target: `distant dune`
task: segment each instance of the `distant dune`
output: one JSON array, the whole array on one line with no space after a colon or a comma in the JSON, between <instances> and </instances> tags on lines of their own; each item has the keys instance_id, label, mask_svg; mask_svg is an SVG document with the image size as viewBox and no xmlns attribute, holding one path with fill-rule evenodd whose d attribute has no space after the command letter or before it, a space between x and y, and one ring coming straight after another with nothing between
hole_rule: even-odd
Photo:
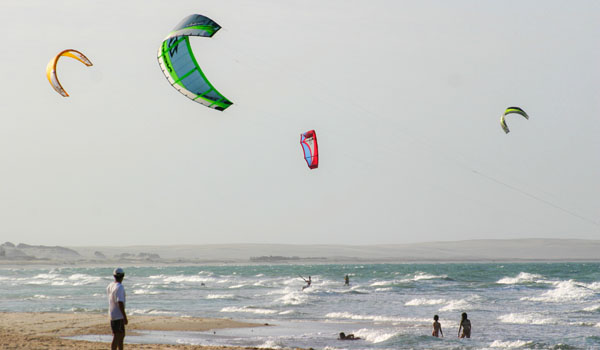
<instances>
[{"instance_id":1,"label":"distant dune","mask_svg":"<svg viewBox=\"0 0 600 350\"><path fill-rule=\"evenodd\" d=\"M446 262L477 261L481 262L506 261L600 261L600 240L526 239L518 240L478 240L387 245L368 245L362 246L340 245L307 245L251 244L195 245L107 247L108 246L82 247L34 246L21 243L16 245L9 242L0 245L0 264L122 264L194 264L225 263L308 263L427 262Z\"/></svg>"}]
</instances>

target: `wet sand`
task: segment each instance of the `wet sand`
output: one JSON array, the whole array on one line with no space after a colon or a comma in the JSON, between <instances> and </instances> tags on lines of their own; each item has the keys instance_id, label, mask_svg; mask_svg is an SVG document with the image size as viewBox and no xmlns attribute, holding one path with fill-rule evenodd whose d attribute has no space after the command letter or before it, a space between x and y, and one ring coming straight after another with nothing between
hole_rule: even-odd
<instances>
[{"instance_id":1,"label":"wet sand","mask_svg":"<svg viewBox=\"0 0 600 350\"><path fill-rule=\"evenodd\" d=\"M110 345L106 343L64 339L64 337L99 334L111 334L108 318L105 314L70 313L0 313L0 349L80 349L84 350L101 349L109 349ZM215 329L249 327L261 327L261 324L245 323L227 319L196 318L182 317L154 316L134 316L129 316L129 323L126 329L129 335L135 334L135 330L178 331L206 331ZM146 350L171 349L201 350L220 349L242 349L233 347L215 347L184 345L142 344L128 344L126 336L125 341L125 349L142 349Z\"/></svg>"}]
</instances>

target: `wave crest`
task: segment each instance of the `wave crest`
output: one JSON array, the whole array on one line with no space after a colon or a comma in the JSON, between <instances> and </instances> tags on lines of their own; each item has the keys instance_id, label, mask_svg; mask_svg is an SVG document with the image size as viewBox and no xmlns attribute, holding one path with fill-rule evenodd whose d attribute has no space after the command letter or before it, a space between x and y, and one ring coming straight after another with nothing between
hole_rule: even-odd
<instances>
[{"instance_id":1,"label":"wave crest","mask_svg":"<svg viewBox=\"0 0 600 350\"><path fill-rule=\"evenodd\" d=\"M533 313L528 314L526 313L512 313L499 316L497 319L504 323L521 324L533 324L537 325L548 324L556 324L556 320L552 318L545 318L541 315Z\"/></svg>"},{"instance_id":2,"label":"wave crest","mask_svg":"<svg viewBox=\"0 0 600 350\"><path fill-rule=\"evenodd\" d=\"M490 344L490 347L497 348L518 348L526 346L533 344L531 341L515 340L517 341L504 341L496 340Z\"/></svg>"},{"instance_id":3,"label":"wave crest","mask_svg":"<svg viewBox=\"0 0 600 350\"><path fill-rule=\"evenodd\" d=\"M541 282L542 276L538 274L534 274L525 272L521 272L515 277L505 277L497 281L496 283L501 284L515 284L532 283L536 283Z\"/></svg>"}]
</instances>

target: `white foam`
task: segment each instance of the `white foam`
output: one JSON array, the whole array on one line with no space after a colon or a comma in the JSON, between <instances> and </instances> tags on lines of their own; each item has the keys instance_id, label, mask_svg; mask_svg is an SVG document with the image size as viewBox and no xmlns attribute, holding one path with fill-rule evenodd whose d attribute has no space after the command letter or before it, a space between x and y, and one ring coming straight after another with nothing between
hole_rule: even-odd
<instances>
[{"instance_id":1,"label":"white foam","mask_svg":"<svg viewBox=\"0 0 600 350\"><path fill-rule=\"evenodd\" d=\"M306 293L298 291L293 291L286 294L281 297L274 300L274 303L278 304L287 305L298 305L307 304L309 300L309 296Z\"/></svg>"},{"instance_id":2,"label":"white foam","mask_svg":"<svg viewBox=\"0 0 600 350\"><path fill-rule=\"evenodd\" d=\"M594 306L587 307L583 309L584 311L591 312L600 311L600 305L592 305Z\"/></svg>"},{"instance_id":3,"label":"white foam","mask_svg":"<svg viewBox=\"0 0 600 350\"><path fill-rule=\"evenodd\" d=\"M193 275L177 275L175 276L163 276L163 282L166 283L201 283L211 281L215 279ZM154 276L150 276L150 278L154 278Z\"/></svg>"},{"instance_id":4,"label":"white foam","mask_svg":"<svg viewBox=\"0 0 600 350\"><path fill-rule=\"evenodd\" d=\"M131 311L127 310L127 314L136 315L177 315L177 313L173 312L163 311L152 309L132 309Z\"/></svg>"},{"instance_id":5,"label":"white foam","mask_svg":"<svg viewBox=\"0 0 600 350\"><path fill-rule=\"evenodd\" d=\"M39 274L33 277L35 279L54 279L56 278L60 276L58 274L50 273L44 274L46 273L41 273L43 274Z\"/></svg>"},{"instance_id":6,"label":"white foam","mask_svg":"<svg viewBox=\"0 0 600 350\"><path fill-rule=\"evenodd\" d=\"M576 326L591 327L595 327L596 325L595 323L591 322L570 322L567 324Z\"/></svg>"},{"instance_id":7,"label":"white foam","mask_svg":"<svg viewBox=\"0 0 600 350\"><path fill-rule=\"evenodd\" d=\"M380 282L375 282L369 285L372 287L387 286L388 286L394 283L393 281L378 281Z\"/></svg>"},{"instance_id":8,"label":"white foam","mask_svg":"<svg viewBox=\"0 0 600 350\"><path fill-rule=\"evenodd\" d=\"M56 274L52 274L48 273L50 274L39 274L35 276L30 279L26 278L19 280L24 280L26 284L35 285L51 284L59 278L60 276Z\"/></svg>"},{"instance_id":9,"label":"white foam","mask_svg":"<svg viewBox=\"0 0 600 350\"><path fill-rule=\"evenodd\" d=\"M512 284L531 283L535 283L540 282L540 280L544 277L542 276L537 274L533 274L525 272L520 272L517 276L513 278L509 277L505 277L497 281L496 283L501 284Z\"/></svg>"},{"instance_id":10,"label":"white foam","mask_svg":"<svg viewBox=\"0 0 600 350\"><path fill-rule=\"evenodd\" d=\"M147 289L135 289L137 290L133 290L133 294L140 295L153 295L160 294L160 292L158 291L154 291Z\"/></svg>"},{"instance_id":11,"label":"white foam","mask_svg":"<svg viewBox=\"0 0 600 350\"><path fill-rule=\"evenodd\" d=\"M227 287L230 289L237 289L242 288L246 286L245 284L240 284L231 286Z\"/></svg>"},{"instance_id":12,"label":"white foam","mask_svg":"<svg viewBox=\"0 0 600 350\"><path fill-rule=\"evenodd\" d=\"M454 300L448 301L448 303L444 306L439 309L439 311L449 311L464 310L468 310L472 309L472 306L467 300L463 299L459 299L461 300Z\"/></svg>"},{"instance_id":13,"label":"white foam","mask_svg":"<svg viewBox=\"0 0 600 350\"><path fill-rule=\"evenodd\" d=\"M206 299L235 299L235 295L233 294L210 294L206 296Z\"/></svg>"},{"instance_id":14,"label":"white foam","mask_svg":"<svg viewBox=\"0 0 600 350\"><path fill-rule=\"evenodd\" d=\"M436 305L445 303L447 301L444 299L431 299L421 298L417 298L409 301L404 304L406 306L410 306L431 305Z\"/></svg>"},{"instance_id":15,"label":"white foam","mask_svg":"<svg viewBox=\"0 0 600 350\"><path fill-rule=\"evenodd\" d=\"M63 286L67 285L74 286L78 286L91 284L96 283L102 280L102 277L93 276L85 274L74 274L67 277L52 273L43 273L30 278L23 278L18 280L30 285L42 285Z\"/></svg>"},{"instance_id":16,"label":"white foam","mask_svg":"<svg viewBox=\"0 0 600 350\"><path fill-rule=\"evenodd\" d=\"M225 307L220 310L222 312L233 312L231 313L238 312L250 313L261 314L273 314L278 312L279 311L268 309L255 308L247 307Z\"/></svg>"},{"instance_id":17,"label":"white foam","mask_svg":"<svg viewBox=\"0 0 600 350\"><path fill-rule=\"evenodd\" d=\"M594 282L592 283L587 285L587 288L597 291L600 291L600 282Z\"/></svg>"},{"instance_id":18,"label":"white foam","mask_svg":"<svg viewBox=\"0 0 600 350\"><path fill-rule=\"evenodd\" d=\"M300 283L304 283L303 281L299 281L301 280L297 277L293 278L291 278L283 281L282 283L285 285L300 285Z\"/></svg>"},{"instance_id":19,"label":"white foam","mask_svg":"<svg viewBox=\"0 0 600 350\"><path fill-rule=\"evenodd\" d=\"M94 309L77 307L73 307L68 310L72 312L95 313L106 312L106 309L102 310L103 309Z\"/></svg>"},{"instance_id":20,"label":"white foam","mask_svg":"<svg viewBox=\"0 0 600 350\"><path fill-rule=\"evenodd\" d=\"M429 319L406 318L375 315L359 315L346 312L333 312L325 315L326 318L339 319L367 320L378 322L408 322L412 323L417 322L429 322Z\"/></svg>"},{"instance_id":21,"label":"white foam","mask_svg":"<svg viewBox=\"0 0 600 350\"><path fill-rule=\"evenodd\" d=\"M504 341L496 340L490 344L490 347L497 348L518 348L526 346L532 344L532 342L528 341L519 340L513 341Z\"/></svg>"},{"instance_id":22,"label":"white foam","mask_svg":"<svg viewBox=\"0 0 600 350\"><path fill-rule=\"evenodd\" d=\"M556 320L552 318L545 318L542 315L533 313L528 314L526 313L511 313L499 316L497 319L504 323L519 324L533 324L537 325L548 324L557 324Z\"/></svg>"},{"instance_id":23,"label":"white foam","mask_svg":"<svg viewBox=\"0 0 600 350\"><path fill-rule=\"evenodd\" d=\"M75 281L73 285L79 285L90 284L98 282L99 282L103 279L101 277L93 276L85 274L74 274L66 278L70 281Z\"/></svg>"},{"instance_id":24,"label":"white foam","mask_svg":"<svg viewBox=\"0 0 600 350\"><path fill-rule=\"evenodd\" d=\"M275 340L268 339L270 340L266 340L263 344L257 346L257 348L266 349L281 349L285 346L283 344Z\"/></svg>"},{"instance_id":25,"label":"white foam","mask_svg":"<svg viewBox=\"0 0 600 350\"><path fill-rule=\"evenodd\" d=\"M439 279L443 278L447 278L447 275L435 275L429 274L422 272L417 272L411 277L398 280L386 281L379 281L371 283L369 286L374 287L384 287L391 286L395 284L402 284L415 282L423 280Z\"/></svg>"},{"instance_id":26,"label":"white foam","mask_svg":"<svg viewBox=\"0 0 600 350\"><path fill-rule=\"evenodd\" d=\"M360 286L354 286L349 289L346 288L341 291L342 294L353 294L351 293L360 294L369 294L369 291L364 289L360 289ZM378 288L375 290L381 290L385 289L388 290L392 290L392 288Z\"/></svg>"},{"instance_id":27,"label":"white foam","mask_svg":"<svg viewBox=\"0 0 600 350\"><path fill-rule=\"evenodd\" d=\"M449 277L446 275L433 275L422 272L417 272L413 278L412 280L415 281L423 280L436 279L441 279Z\"/></svg>"},{"instance_id":28,"label":"white foam","mask_svg":"<svg viewBox=\"0 0 600 350\"><path fill-rule=\"evenodd\" d=\"M397 335L398 333L392 330L381 330L383 329L376 330L363 328L353 333L355 337L359 337L373 343L378 343L383 342Z\"/></svg>"},{"instance_id":29,"label":"white foam","mask_svg":"<svg viewBox=\"0 0 600 350\"><path fill-rule=\"evenodd\" d=\"M287 310L285 311L280 312L277 314L282 315L286 315L295 313L295 310Z\"/></svg>"},{"instance_id":30,"label":"white foam","mask_svg":"<svg viewBox=\"0 0 600 350\"><path fill-rule=\"evenodd\" d=\"M537 297L524 297L520 299L522 300L558 303L568 301L580 301L585 299L594 295L594 292L580 283L571 280L567 281L554 282L555 288L544 293Z\"/></svg>"}]
</instances>

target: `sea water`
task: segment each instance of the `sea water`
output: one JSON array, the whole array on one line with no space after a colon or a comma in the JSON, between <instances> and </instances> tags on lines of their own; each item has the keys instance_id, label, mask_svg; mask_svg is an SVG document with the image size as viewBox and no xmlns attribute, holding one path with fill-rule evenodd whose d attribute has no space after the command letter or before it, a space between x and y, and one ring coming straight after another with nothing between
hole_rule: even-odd
<instances>
[{"instance_id":1,"label":"sea water","mask_svg":"<svg viewBox=\"0 0 600 350\"><path fill-rule=\"evenodd\" d=\"M337 349L600 349L600 263L446 263L436 264L245 265L125 267L128 315L158 315L227 318L270 325L265 327L218 330L206 332L143 332L135 336L127 336L126 342L210 345L229 345L274 348L300 347L332 350ZM112 281L112 268L53 267L0 268L0 312L78 312L107 313L106 285ZM472 339L457 339L461 312L467 312L472 324ZM445 338L431 337L433 317L439 315ZM354 341L337 341L339 332L351 333L363 339ZM111 337L94 335L76 338L97 341L110 341ZM303 290L304 280L311 275L312 286ZM343 285L346 273L350 278L350 286Z\"/></svg>"}]
</instances>

